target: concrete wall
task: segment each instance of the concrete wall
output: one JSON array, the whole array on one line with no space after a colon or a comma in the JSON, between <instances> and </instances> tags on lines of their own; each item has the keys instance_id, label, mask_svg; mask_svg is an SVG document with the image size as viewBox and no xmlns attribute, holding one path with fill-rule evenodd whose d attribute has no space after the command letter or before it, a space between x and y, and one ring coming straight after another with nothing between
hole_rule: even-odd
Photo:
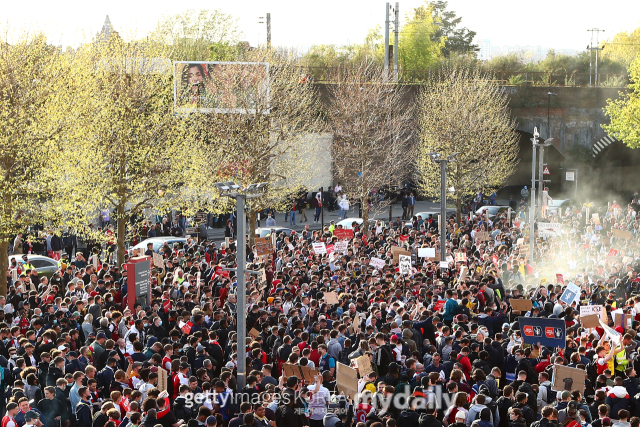
<instances>
[{"instance_id":1,"label":"concrete wall","mask_svg":"<svg viewBox=\"0 0 640 427\"><path fill-rule=\"evenodd\" d=\"M580 145L589 148L605 135L600 125L607 124L608 120L603 111L608 99L618 99L620 90L619 88L558 87L524 86L504 86L500 89L509 96L509 106L517 123L517 130L531 134L536 126L542 139L546 139L550 136L554 138L554 144L559 151L563 153L575 146ZM415 98L422 86L418 85L409 85L406 97L411 99ZM548 92L555 92L558 96L551 96L549 105L550 123L550 131L547 133L547 112ZM318 84L321 98L326 101L328 84Z\"/></svg>"}]
</instances>

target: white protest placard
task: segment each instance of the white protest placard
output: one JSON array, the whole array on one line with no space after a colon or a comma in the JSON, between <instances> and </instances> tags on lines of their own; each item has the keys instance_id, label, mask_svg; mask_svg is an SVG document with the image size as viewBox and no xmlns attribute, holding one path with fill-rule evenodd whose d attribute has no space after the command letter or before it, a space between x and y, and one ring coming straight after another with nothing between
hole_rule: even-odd
<instances>
[{"instance_id":1,"label":"white protest placard","mask_svg":"<svg viewBox=\"0 0 640 427\"><path fill-rule=\"evenodd\" d=\"M344 240L346 241L337 241L334 245L334 247L335 251L340 252L344 252L347 250L348 246L348 241Z\"/></svg>"},{"instance_id":2,"label":"white protest placard","mask_svg":"<svg viewBox=\"0 0 640 427\"><path fill-rule=\"evenodd\" d=\"M448 269L449 265L449 262L445 261L440 261L440 268L444 269Z\"/></svg>"},{"instance_id":3,"label":"white protest placard","mask_svg":"<svg viewBox=\"0 0 640 427\"><path fill-rule=\"evenodd\" d=\"M580 309L580 317L589 316L587 315L597 314L601 319L604 311L605 311L603 306L595 305L590 305L588 306L581 306ZM606 320L606 316L605 318L602 320Z\"/></svg>"},{"instance_id":4,"label":"white protest placard","mask_svg":"<svg viewBox=\"0 0 640 427\"><path fill-rule=\"evenodd\" d=\"M620 333L619 333L605 324L601 321L600 320L600 324L602 328L603 328L605 333L611 340L615 345L615 346L619 346L621 338L621 337Z\"/></svg>"},{"instance_id":5,"label":"white protest placard","mask_svg":"<svg viewBox=\"0 0 640 427\"><path fill-rule=\"evenodd\" d=\"M319 255L327 253L326 246L324 242L317 242L312 244L313 250L315 254L319 254Z\"/></svg>"},{"instance_id":6,"label":"white protest placard","mask_svg":"<svg viewBox=\"0 0 640 427\"><path fill-rule=\"evenodd\" d=\"M162 255L157 253L153 253L153 264L157 267L164 269L164 262L163 257Z\"/></svg>"},{"instance_id":7,"label":"white protest placard","mask_svg":"<svg viewBox=\"0 0 640 427\"><path fill-rule=\"evenodd\" d=\"M287 246L289 250L293 251L296 248L292 245L294 244L289 243Z\"/></svg>"},{"instance_id":8,"label":"white protest placard","mask_svg":"<svg viewBox=\"0 0 640 427\"><path fill-rule=\"evenodd\" d=\"M447 263L453 263L454 261L453 257L450 255L449 254L446 258Z\"/></svg>"},{"instance_id":9,"label":"white protest placard","mask_svg":"<svg viewBox=\"0 0 640 427\"><path fill-rule=\"evenodd\" d=\"M370 259L369 264L373 267L378 270L382 270L383 269L385 265L385 261L379 258L378 258L375 257Z\"/></svg>"},{"instance_id":10,"label":"white protest placard","mask_svg":"<svg viewBox=\"0 0 640 427\"><path fill-rule=\"evenodd\" d=\"M561 232L562 224L558 223L542 223L538 223L539 236L543 237L561 237Z\"/></svg>"},{"instance_id":11,"label":"white protest placard","mask_svg":"<svg viewBox=\"0 0 640 427\"><path fill-rule=\"evenodd\" d=\"M435 258L436 254L435 248L418 248L418 257L425 258Z\"/></svg>"},{"instance_id":12,"label":"white protest placard","mask_svg":"<svg viewBox=\"0 0 640 427\"><path fill-rule=\"evenodd\" d=\"M404 275L410 275L411 273L411 256L401 255L399 257L399 272Z\"/></svg>"},{"instance_id":13,"label":"white protest placard","mask_svg":"<svg viewBox=\"0 0 640 427\"><path fill-rule=\"evenodd\" d=\"M572 283L569 283L566 288L560 299L562 301L569 305L571 305L576 299L580 294L580 288L576 285Z\"/></svg>"}]
</instances>

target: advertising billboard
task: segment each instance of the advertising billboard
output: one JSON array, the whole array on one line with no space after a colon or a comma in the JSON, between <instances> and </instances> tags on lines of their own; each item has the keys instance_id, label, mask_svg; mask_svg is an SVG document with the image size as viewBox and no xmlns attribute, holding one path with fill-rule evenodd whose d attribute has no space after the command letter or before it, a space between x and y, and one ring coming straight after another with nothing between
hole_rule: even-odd
<instances>
[{"instance_id":1,"label":"advertising billboard","mask_svg":"<svg viewBox=\"0 0 640 427\"><path fill-rule=\"evenodd\" d=\"M174 105L177 112L184 113L195 111L203 113L269 114L269 64L257 62L174 62Z\"/></svg>"}]
</instances>

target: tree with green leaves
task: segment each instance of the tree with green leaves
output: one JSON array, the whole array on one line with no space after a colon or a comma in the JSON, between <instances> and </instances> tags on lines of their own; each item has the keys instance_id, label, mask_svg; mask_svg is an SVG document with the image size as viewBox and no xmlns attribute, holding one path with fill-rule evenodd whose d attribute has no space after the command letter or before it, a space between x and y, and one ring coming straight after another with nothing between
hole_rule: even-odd
<instances>
[{"instance_id":1,"label":"tree with green leaves","mask_svg":"<svg viewBox=\"0 0 640 427\"><path fill-rule=\"evenodd\" d=\"M185 180L190 170L193 156L197 155L191 148L193 129L188 120L174 113L173 101L173 67L167 56L166 46L151 41L127 43L112 40L84 46L77 54L77 70L89 80L91 91L81 97L87 115L77 118L77 133L65 150L69 177L59 184L66 193L75 193L84 195L82 206L87 214L107 208L116 213L112 218L117 222L116 241L118 266L124 262L126 236L132 218L140 216L148 209L167 209L178 206Z\"/></svg>"},{"instance_id":2,"label":"tree with green leaves","mask_svg":"<svg viewBox=\"0 0 640 427\"><path fill-rule=\"evenodd\" d=\"M606 115L610 117L611 122L607 125L602 125L603 129L610 135L614 135L626 145L631 148L640 148L640 56L631 63L629 70L629 74L630 82L628 86L629 92L620 93L620 98L616 100L608 100L608 104L604 110Z\"/></svg>"},{"instance_id":3,"label":"tree with green leaves","mask_svg":"<svg viewBox=\"0 0 640 427\"><path fill-rule=\"evenodd\" d=\"M170 58L177 61L205 61L212 57L216 60L228 60L238 47L240 32L236 18L218 9L213 10L204 9L200 10L188 10L178 14L163 17L150 38L161 42L171 47Z\"/></svg>"},{"instance_id":4,"label":"tree with green leaves","mask_svg":"<svg viewBox=\"0 0 640 427\"><path fill-rule=\"evenodd\" d=\"M445 69L433 76L421 91L418 102L419 133L416 164L420 192L427 197L440 197L440 185L439 165L432 161L428 153L437 152L444 158L459 152L454 162L448 163L448 187L453 187L452 195L456 203L458 223L460 219L461 202L466 197L498 189L514 171L518 162L517 158L519 137L515 131L515 125L510 113L507 96L499 90L498 83L490 76L478 70L458 69Z\"/></svg>"},{"instance_id":5,"label":"tree with green leaves","mask_svg":"<svg viewBox=\"0 0 640 427\"><path fill-rule=\"evenodd\" d=\"M24 233L23 241L27 240L27 228L35 224L45 224L49 226L61 226L65 220L76 219L66 213L73 211L74 194L65 199L60 198L58 184L67 172L61 165L63 160L61 153L69 138L77 134L78 130L74 125L75 118L82 114L83 103L78 96L87 85L82 74L78 72L73 56L62 53L55 46L48 44L43 34L17 36L14 40L3 39L0 44L0 156L0 245L0 295L7 295L8 250L16 234Z\"/></svg>"},{"instance_id":6,"label":"tree with green leaves","mask_svg":"<svg viewBox=\"0 0 640 427\"><path fill-rule=\"evenodd\" d=\"M448 5L448 1L437 0L428 2L426 6L422 6L419 9L429 10L435 22L439 23L438 29L432 36L434 41L445 40L445 44L442 49L442 53L446 58L450 57L452 53L460 54L462 55L476 52L480 49L473 42L476 32L460 26L462 18L457 16L454 11L447 10Z\"/></svg>"},{"instance_id":7,"label":"tree with green leaves","mask_svg":"<svg viewBox=\"0 0 640 427\"><path fill-rule=\"evenodd\" d=\"M425 70L434 66L437 62L446 43L445 39L441 37L436 37L438 30L437 24L433 17L429 7L422 6L414 9L412 13L407 15L407 22L400 30L398 59L400 68L405 71L414 70Z\"/></svg>"},{"instance_id":8,"label":"tree with green leaves","mask_svg":"<svg viewBox=\"0 0 640 427\"><path fill-rule=\"evenodd\" d=\"M636 28L634 31L628 32L621 32L614 35L612 39L608 40L603 43L604 50L602 52L602 56L604 59L608 59L614 62L618 62L624 65L624 67L629 67L634 60L640 56L640 28Z\"/></svg>"}]
</instances>

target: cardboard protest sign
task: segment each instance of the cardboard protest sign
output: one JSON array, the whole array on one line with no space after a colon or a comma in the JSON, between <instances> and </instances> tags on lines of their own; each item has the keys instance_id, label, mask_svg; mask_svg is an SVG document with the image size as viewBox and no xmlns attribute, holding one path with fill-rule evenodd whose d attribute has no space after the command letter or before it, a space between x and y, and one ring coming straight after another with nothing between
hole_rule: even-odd
<instances>
[{"instance_id":1,"label":"cardboard protest sign","mask_svg":"<svg viewBox=\"0 0 640 427\"><path fill-rule=\"evenodd\" d=\"M557 392L578 390L583 392L585 388L586 371L581 369L573 368L567 366L557 365L553 366L552 382L551 389Z\"/></svg>"},{"instance_id":2,"label":"cardboard protest sign","mask_svg":"<svg viewBox=\"0 0 640 427\"><path fill-rule=\"evenodd\" d=\"M334 252L334 245L332 244L330 244L326 246L326 250L328 254L330 254Z\"/></svg>"},{"instance_id":3,"label":"cardboard protest sign","mask_svg":"<svg viewBox=\"0 0 640 427\"><path fill-rule=\"evenodd\" d=\"M599 214L597 213L593 213L592 216L592 222L594 222L596 224L600 224Z\"/></svg>"},{"instance_id":4,"label":"cardboard protest sign","mask_svg":"<svg viewBox=\"0 0 640 427\"><path fill-rule=\"evenodd\" d=\"M476 241L480 241L482 242L491 240L491 238L488 232L486 231L478 231L480 232L476 232L475 237Z\"/></svg>"},{"instance_id":5,"label":"cardboard protest sign","mask_svg":"<svg viewBox=\"0 0 640 427\"><path fill-rule=\"evenodd\" d=\"M396 246L391 248L391 251L393 255L393 260L394 264L399 262L399 257L400 255L411 256L411 252L404 249Z\"/></svg>"},{"instance_id":6,"label":"cardboard protest sign","mask_svg":"<svg viewBox=\"0 0 640 427\"><path fill-rule=\"evenodd\" d=\"M449 267L449 262L447 261L440 261L439 266L442 269L448 269Z\"/></svg>"},{"instance_id":7,"label":"cardboard protest sign","mask_svg":"<svg viewBox=\"0 0 640 427\"><path fill-rule=\"evenodd\" d=\"M610 249L610 250L607 256L610 257L616 257L618 255L618 251L615 249Z\"/></svg>"},{"instance_id":8,"label":"cardboard protest sign","mask_svg":"<svg viewBox=\"0 0 640 427\"><path fill-rule=\"evenodd\" d=\"M532 300L528 299L513 299L513 297L510 301L511 306L514 311L518 311L525 312L530 311L533 307Z\"/></svg>"},{"instance_id":9,"label":"cardboard protest sign","mask_svg":"<svg viewBox=\"0 0 640 427\"><path fill-rule=\"evenodd\" d=\"M158 369L157 373L158 375L158 379L157 386L158 390L163 391L167 391L167 387L168 377L167 371L164 369Z\"/></svg>"},{"instance_id":10,"label":"cardboard protest sign","mask_svg":"<svg viewBox=\"0 0 640 427\"><path fill-rule=\"evenodd\" d=\"M362 377L372 372L373 372L370 361L369 356L365 355L362 356L355 359L354 360L355 364L358 370L360 377Z\"/></svg>"},{"instance_id":11,"label":"cardboard protest sign","mask_svg":"<svg viewBox=\"0 0 640 427\"><path fill-rule=\"evenodd\" d=\"M518 320L524 343L533 345L539 343L542 345L554 348L557 347L565 348L566 322L562 319L533 318L520 316Z\"/></svg>"},{"instance_id":12,"label":"cardboard protest sign","mask_svg":"<svg viewBox=\"0 0 640 427\"><path fill-rule=\"evenodd\" d=\"M556 274L556 278L558 283L564 285L564 281L563 276L562 274Z\"/></svg>"},{"instance_id":13,"label":"cardboard protest sign","mask_svg":"<svg viewBox=\"0 0 640 427\"><path fill-rule=\"evenodd\" d=\"M612 231L613 237L620 238L626 240L631 240L632 238L632 234L630 231L617 229L612 229Z\"/></svg>"},{"instance_id":14,"label":"cardboard protest sign","mask_svg":"<svg viewBox=\"0 0 640 427\"><path fill-rule=\"evenodd\" d=\"M435 248L418 248L418 256L424 258L435 258L436 253L435 252Z\"/></svg>"},{"instance_id":15,"label":"cardboard protest sign","mask_svg":"<svg viewBox=\"0 0 640 427\"><path fill-rule=\"evenodd\" d=\"M358 391L358 376L356 370L346 365L340 363L336 363L336 387L339 393L343 394L347 396L351 399L355 399L357 395Z\"/></svg>"},{"instance_id":16,"label":"cardboard protest sign","mask_svg":"<svg viewBox=\"0 0 640 427\"><path fill-rule=\"evenodd\" d=\"M255 339L256 338L260 335L260 332L254 328L251 328L250 332L249 330L249 335Z\"/></svg>"},{"instance_id":17,"label":"cardboard protest sign","mask_svg":"<svg viewBox=\"0 0 640 427\"><path fill-rule=\"evenodd\" d=\"M272 251L271 239L268 237L258 238L258 236L255 240L256 252L258 256L262 256L271 254L273 250Z\"/></svg>"},{"instance_id":18,"label":"cardboard protest sign","mask_svg":"<svg viewBox=\"0 0 640 427\"><path fill-rule=\"evenodd\" d=\"M526 239L523 238L518 238L515 245L520 246L524 244L524 240Z\"/></svg>"},{"instance_id":19,"label":"cardboard protest sign","mask_svg":"<svg viewBox=\"0 0 640 427\"><path fill-rule=\"evenodd\" d=\"M154 266L164 269L164 261L162 255L157 253L153 253L153 262Z\"/></svg>"},{"instance_id":20,"label":"cardboard protest sign","mask_svg":"<svg viewBox=\"0 0 640 427\"><path fill-rule=\"evenodd\" d=\"M580 316L580 320L583 327L586 328L592 328L599 327L599 323L600 319L599 315L595 314L589 314L591 315L584 316Z\"/></svg>"},{"instance_id":21,"label":"cardboard protest sign","mask_svg":"<svg viewBox=\"0 0 640 427\"><path fill-rule=\"evenodd\" d=\"M617 326L621 326L624 328L630 328L632 327L633 317L631 314L626 314L617 310L613 312L614 316L614 325Z\"/></svg>"},{"instance_id":22,"label":"cardboard protest sign","mask_svg":"<svg viewBox=\"0 0 640 427\"><path fill-rule=\"evenodd\" d=\"M353 238L354 234L352 229L334 229L333 231L333 235L339 239L346 239L348 240Z\"/></svg>"},{"instance_id":23,"label":"cardboard protest sign","mask_svg":"<svg viewBox=\"0 0 640 427\"><path fill-rule=\"evenodd\" d=\"M580 295L580 290L578 286L572 283L569 283L565 290L560 298L560 300L564 302L569 305L571 305L578 295Z\"/></svg>"},{"instance_id":24,"label":"cardboard protest sign","mask_svg":"<svg viewBox=\"0 0 640 427\"><path fill-rule=\"evenodd\" d=\"M315 382L315 376L318 375L319 371L315 369L311 368L307 366L299 366L301 376L307 383L311 384Z\"/></svg>"},{"instance_id":25,"label":"cardboard protest sign","mask_svg":"<svg viewBox=\"0 0 640 427\"><path fill-rule=\"evenodd\" d=\"M327 292L325 293L324 294L324 299L327 304L336 304L339 302L337 297L337 293L335 292Z\"/></svg>"},{"instance_id":26,"label":"cardboard protest sign","mask_svg":"<svg viewBox=\"0 0 640 427\"><path fill-rule=\"evenodd\" d=\"M316 242L312 244L312 245L314 253L319 255L326 254L327 254L327 252L326 247L324 242Z\"/></svg>"},{"instance_id":27,"label":"cardboard protest sign","mask_svg":"<svg viewBox=\"0 0 640 427\"><path fill-rule=\"evenodd\" d=\"M399 272L404 275L410 275L411 273L411 256L401 255L399 255Z\"/></svg>"},{"instance_id":28,"label":"cardboard protest sign","mask_svg":"<svg viewBox=\"0 0 640 427\"><path fill-rule=\"evenodd\" d=\"M180 321L179 326L180 329L187 335L189 334L191 330L193 325L192 322L184 323L186 322Z\"/></svg>"},{"instance_id":29,"label":"cardboard protest sign","mask_svg":"<svg viewBox=\"0 0 640 427\"><path fill-rule=\"evenodd\" d=\"M297 365L287 363L283 363L283 367L284 375L287 377L295 376L299 376L300 372L299 371L299 366Z\"/></svg>"},{"instance_id":30,"label":"cardboard protest sign","mask_svg":"<svg viewBox=\"0 0 640 427\"><path fill-rule=\"evenodd\" d=\"M374 257L370 259L369 264L370 265L376 269L378 270L382 270L383 269L385 265L385 261L379 258Z\"/></svg>"}]
</instances>

